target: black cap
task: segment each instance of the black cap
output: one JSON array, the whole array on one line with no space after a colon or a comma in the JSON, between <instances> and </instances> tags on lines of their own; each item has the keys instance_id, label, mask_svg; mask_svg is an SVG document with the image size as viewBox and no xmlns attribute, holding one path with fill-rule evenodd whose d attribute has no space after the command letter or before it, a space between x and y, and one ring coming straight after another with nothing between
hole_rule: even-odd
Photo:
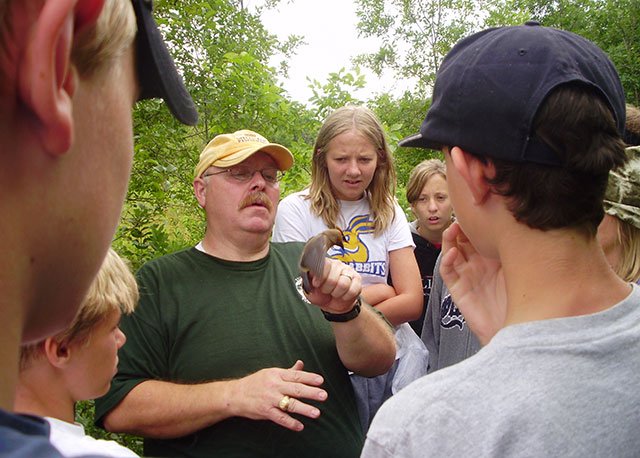
<instances>
[{"instance_id":1,"label":"black cap","mask_svg":"<svg viewBox=\"0 0 640 458\"><path fill-rule=\"evenodd\" d=\"M562 84L576 82L593 88L606 100L615 118L618 130L622 135L625 123L625 101L623 89L616 69L605 53L589 40L569 32L541 26L533 20L524 25L489 29L470 36L458 42L446 56L438 72L431 105L419 133L401 141L400 146L440 149L444 146L458 146L467 151L478 155L515 162L531 162L549 165L561 165L560 158L550 147L531 134L533 120L541 105L551 91Z\"/></svg>"},{"instance_id":2,"label":"black cap","mask_svg":"<svg viewBox=\"0 0 640 458\"><path fill-rule=\"evenodd\" d=\"M138 30L136 39L137 53L137 69L141 92L140 99L162 98L166 103L174 117L184 124L195 125L198 119L198 114L194 103L184 84L154 19L152 14L153 4L152 0L132 0L136 16Z\"/></svg>"}]
</instances>

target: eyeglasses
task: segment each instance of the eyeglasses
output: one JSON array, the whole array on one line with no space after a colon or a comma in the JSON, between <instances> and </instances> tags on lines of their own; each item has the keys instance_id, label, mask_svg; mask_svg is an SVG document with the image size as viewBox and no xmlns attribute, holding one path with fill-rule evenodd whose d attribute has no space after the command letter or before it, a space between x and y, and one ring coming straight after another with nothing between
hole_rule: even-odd
<instances>
[{"instance_id":1,"label":"eyeglasses","mask_svg":"<svg viewBox=\"0 0 640 458\"><path fill-rule=\"evenodd\" d=\"M274 167L270 167L259 170L254 170L244 166L235 166L217 172L213 172L202 175L205 177L227 173L234 179L240 182L247 182L252 179L256 172L260 173L265 181L271 184L277 184L283 177L285 173Z\"/></svg>"}]
</instances>

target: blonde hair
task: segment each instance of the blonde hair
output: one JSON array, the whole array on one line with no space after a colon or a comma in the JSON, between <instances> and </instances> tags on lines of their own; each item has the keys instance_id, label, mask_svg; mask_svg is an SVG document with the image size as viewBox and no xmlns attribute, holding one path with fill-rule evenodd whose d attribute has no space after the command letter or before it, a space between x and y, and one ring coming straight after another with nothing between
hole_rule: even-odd
<instances>
[{"instance_id":1,"label":"blonde hair","mask_svg":"<svg viewBox=\"0 0 640 458\"><path fill-rule=\"evenodd\" d=\"M312 163L312 178L308 197L311 201L311 209L316 215L320 216L328 227L335 228L340 214L340 207L332 191L326 160L327 149L330 141L338 135L354 130L364 136L375 147L377 154L377 163L373 178L366 192L371 209L371 217L374 227L374 233L379 236L393 221L395 214L394 206L395 202L396 174L391 153L387 143L382 125L375 114L367 108L362 106L346 106L336 110L328 116L319 131L314 147Z\"/></svg>"},{"instance_id":2,"label":"blonde hair","mask_svg":"<svg viewBox=\"0 0 640 458\"><path fill-rule=\"evenodd\" d=\"M425 185L431 177L438 175L442 176L446 182L446 168L443 162L438 159L427 159L415 166L411 172L407 185L406 193L407 201L411 204L417 201Z\"/></svg>"},{"instance_id":3,"label":"blonde hair","mask_svg":"<svg viewBox=\"0 0 640 458\"><path fill-rule=\"evenodd\" d=\"M75 37L71 56L73 63L77 66L80 77L91 77L98 69L109 68L111 63L120 56L133 44L136 34L136 19L131 0L107 0L104 5L96 24ZM11 7L15 0L0 0L0 26L3 32L0 36L0 54L6 54L9 46L6 42L7 35L11 35L15 26L12 22ZM22 3L26 0L16 0Z\"/></svg>"},{"instance_id":4,"label":"blonde hair","mask_svg":"<svg viewBox=\"0 0 640 458\"><path fill-rule=\"evenodd\" d=\"M619 262L614 270L619 277L628 282L637 282L640 278L640 228L633 225L616 217L617 223L617 238L621 253Z\"/></svg>"},{"instance_id":5,"label":"blonde hair","mask_svg":"<svg viewBox=\"0 0 640 458\"><path fill-rule=\"evenodd\" d=\"M76 342L83 343L88 341L93 330L112 312L118 310L124 314L132 314L138 301L139 295L136 281L127 262L117 254L114 250L110 248L102 265L78 311L72 323L64 330L52 337L59 342ZM20 365L23 370L29 362L42 352L44 348L44 340L21 347Z\"/></svg>"},{"instance_id":6,"label":"blonde hair","mask_svg":"<svg viewBox=\"0 0 640 458\"><path fill-rule=\"evenodd\" d=\"M80 35L75 41L72 53L72 59L78 68L80 76L89 77L96 71L105 67L121 56L134 42L137 28L135 14L131 0L107 0L95 26Z\"/></svg>"}]
</instances>

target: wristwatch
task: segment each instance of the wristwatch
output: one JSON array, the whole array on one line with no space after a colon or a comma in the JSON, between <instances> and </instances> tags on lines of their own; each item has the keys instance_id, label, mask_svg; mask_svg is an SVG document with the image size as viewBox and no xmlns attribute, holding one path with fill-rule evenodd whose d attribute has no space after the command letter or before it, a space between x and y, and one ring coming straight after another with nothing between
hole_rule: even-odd
<instances>
[{"instance_id":1,"label":"wristwatch","mask_svg":"<svg viewBox=\"0 0 640 458\"><path fill-rule=\"evenodd\" d=\"M322 311L325 319L332 322L347 322L352 320L356 318L360 314L362 303L361 297L359 295L353 307L350 311L343 313L336 314L327 312L323 310Z\"/></svg>"}]
</instances>

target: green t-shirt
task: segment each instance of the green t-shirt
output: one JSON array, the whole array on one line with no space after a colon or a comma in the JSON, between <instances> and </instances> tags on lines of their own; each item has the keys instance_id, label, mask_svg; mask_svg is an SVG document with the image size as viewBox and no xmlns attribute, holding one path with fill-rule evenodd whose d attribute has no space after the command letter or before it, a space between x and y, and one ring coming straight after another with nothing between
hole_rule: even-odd
<instances>
[{"instance_id":1,"label":"green t-shirt","mask_svg":"<svg viewBox=\"0 0 640 458\"><path fill-rule=\"evenodd\" d=\"M139 306L133 315L123 318L121 326L128 340L120 351L118 372L107 395L96 401L97 422L135 386L148 379L190 383L242 377L267 367L291 367L297 359L304 361L305 370L321 374L325 380L323 387L328 393L328 399L322 403L304 400L322 410L319 419L299 418L306 427L300 432L293 432L271 422L234 417L182 438L168 440L146 439L144 450L148 456L253 457L359 457L364 439L347 370L339 359L331 326L323 317L319 308L304 301L299 288L300 279L297 264L302 247L301 243L272 243L269 255L255 262L231 262L212 257L193 248L162 257L145 264L137 274L141 294Z\"/></svg>"}]
</instances>

